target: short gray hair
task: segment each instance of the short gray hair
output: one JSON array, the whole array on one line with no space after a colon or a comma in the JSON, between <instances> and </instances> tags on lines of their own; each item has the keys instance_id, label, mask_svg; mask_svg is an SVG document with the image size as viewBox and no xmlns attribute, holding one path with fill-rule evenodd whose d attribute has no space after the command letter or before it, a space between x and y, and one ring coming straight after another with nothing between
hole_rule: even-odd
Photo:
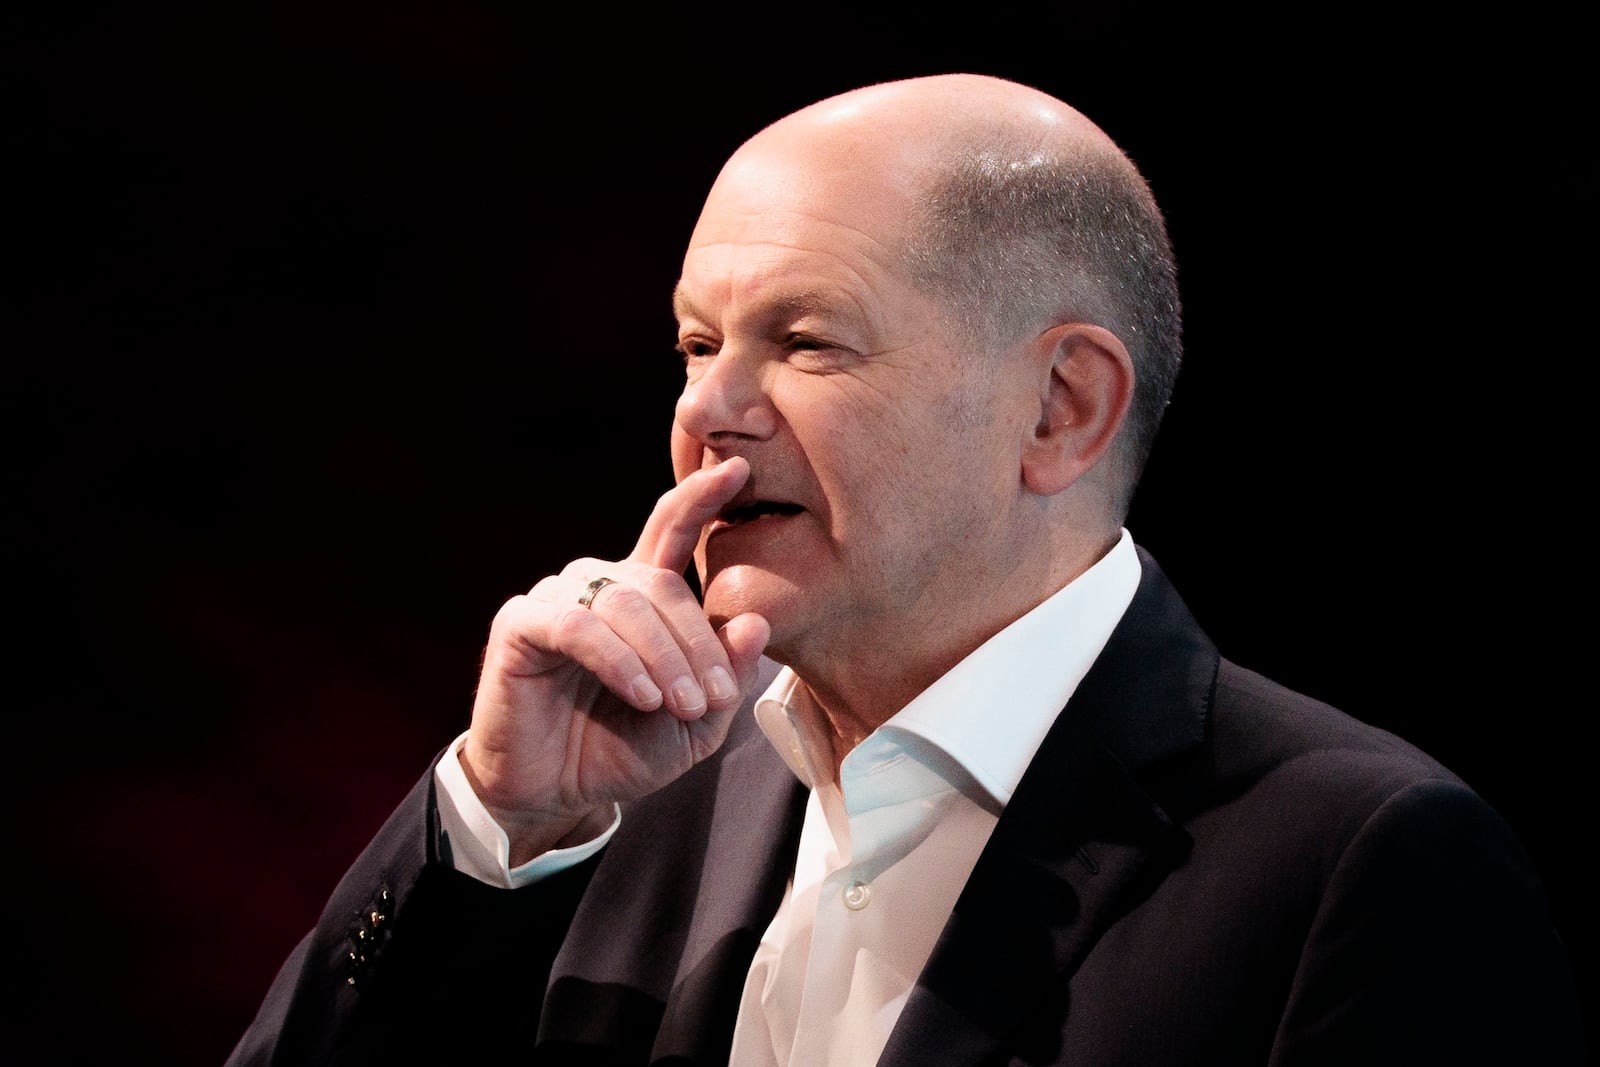
<instances>
[{"instance_id":1,"label":"short gray hair","mask_svg":"<svg viewBox=\"0 0 1600 1067\"><path fill-rule=\"evenodd\" d=\"M990 135L980 142L961 140L924 190L905 253L908 272L918 286L947 306L957 326L974 342L1003 346L1022 340L1028 331L1065 321L1091 322L1112 332L1128 347L1136 373L1135 394L1119 443L1121 472L1116 499L1124 516L1170 398L1182 356L1181 309L1173 251L1162 214L1145 179L1126 156L1098 145L1079 145L1066 152L1041 152L1037 145L1021 146Z\"/></svg>"}]
</instances>

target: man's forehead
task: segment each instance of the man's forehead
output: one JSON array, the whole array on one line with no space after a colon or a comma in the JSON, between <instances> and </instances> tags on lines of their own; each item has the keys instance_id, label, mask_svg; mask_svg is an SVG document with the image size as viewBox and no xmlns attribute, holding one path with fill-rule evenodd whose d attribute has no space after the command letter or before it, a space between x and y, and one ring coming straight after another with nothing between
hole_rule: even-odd
<instances>
[{"instance_id":1,"label":"man's forehead","mask_svg":"<svg viewBox=\"0 0 1600 1067\"><path fill-rule=\"evenodd\" d=\"M786 153L770 146L744 148L722 170L706 198L689 243L690 253L729 254L741 247L770 245L838 251L848 255L853 248L882 244L897 245L913 209L920 186L914 179L915 170L902 163L873 165L871 153L847 151L847 146L809 143Z\"/></svg>"},{"instance_id":2,"label":"man's forehead","mask_svg":"<svg viewBox=\"0 0 1600 1067\"><path fill-rule=\"evenodd\" d=\"M902 192L876 180L849 185L835 173L803 180L794 171L766 186L751 180L751 170L719 182L690 239L673 304L681 322L690 311L703 321L728 317L795 318L813 314L862 316L868 307L895 300L908 282L903 276L903 252L909 204Z\"/></svg>"}]
</instances>

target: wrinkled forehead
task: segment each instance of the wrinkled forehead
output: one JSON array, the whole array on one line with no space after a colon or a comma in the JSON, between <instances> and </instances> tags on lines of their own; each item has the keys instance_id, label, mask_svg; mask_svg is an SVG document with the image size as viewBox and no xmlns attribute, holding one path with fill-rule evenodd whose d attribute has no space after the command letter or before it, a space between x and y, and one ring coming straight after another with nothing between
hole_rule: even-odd
<instances>
[{"instance_id":1,"label":"wrinkled forehead","mask_svg":"<svg viewBox=\"0 0 1600 1067\"><path fill-rule=\"evenodd\" d=\"M851 142L808 141L801 144L790 138L748 145L728 162L709 193L686 250L679 292L692 298L734 300L768 293L772 298L835 305L857 293L880 293L900 285L909 227L917 206L914 172L905 166L884 163L880 153L853 152Z\"/></svg>"},{"instance_id":2,"label":"wrinkled forehead","mask_svg":"<svg viewBox=\"0 0 1600 1067\"><path fill-rule=\"evenodd\" d=\"M699 245L730 240L793 240L801 236L819 239L831 229L842 238L854 232L891 248L899 248L917 196L918 161L872 139L787 136L750 142L728 161L709 192L689 244L691 250Z\"/></svg>"}]
</instances>

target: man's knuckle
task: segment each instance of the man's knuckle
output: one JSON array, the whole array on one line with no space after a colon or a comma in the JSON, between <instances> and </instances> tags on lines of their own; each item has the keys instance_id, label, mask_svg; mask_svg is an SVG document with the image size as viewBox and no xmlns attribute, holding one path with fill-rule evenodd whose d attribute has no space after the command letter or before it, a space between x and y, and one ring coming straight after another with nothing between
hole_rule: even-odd
<instances>
[{"instance_id":1,"label":"man's knuckle","mask_svg":"<svg viewBox=\"0 0 1600 1067\"><path fill-rule=\"evenodd\" d=\"M603 676L613 679L630 679L639 672L639 661L635 653L624 645L607 651L602 657L600 663L600 671Z\"/></svg>"},{"instance_id":2,"label":"man's knuckle","mask_svg":"<svg viewBox=\"0 0 1600 1067\"><path fill-rule=\"evenodd\" d=\"M676 592L679 586L683 585L681 577L669 571L662 569L655 569L644 576L641 581L641 585L652 595L652 599Z\"/></svg>"},{"instance_id":3,"label":"man's knuckle","mask_svg":"<svg viewBox=\"0 0 1600 1067\"><path fill-rule=\"evenodd\" d=\"M607 600L609 609L625 613L637 612L645 603L645 595L633 586L618 582L604 586L595 598L597 601L603 598Z\"/></svg>"},{"instance_id":4,"label":"man's knuckle","mask_svg":"<svg viewBox=\"0 0 1600 1067\"><path fill-rule=\"evenodd\" d=\"M574 605L562 612L555 620L552 630L558 647L564 650L570 649L575 641L579 639L590 626L592 622L587 609Z\"/></svg>"},{"instance_id":5,"label":"man's knuckle","mask_svg":"<svg viewBox=\"0 0 1600 1067\"><path fill-rule=\"evenodd\" d=\"M704 632L687 635L685 639L685 644L691 657L697 661L702 662L709 660L720 660L722 653L722 646L714 633L707 628Z\"/></svg>"}]
</instances>

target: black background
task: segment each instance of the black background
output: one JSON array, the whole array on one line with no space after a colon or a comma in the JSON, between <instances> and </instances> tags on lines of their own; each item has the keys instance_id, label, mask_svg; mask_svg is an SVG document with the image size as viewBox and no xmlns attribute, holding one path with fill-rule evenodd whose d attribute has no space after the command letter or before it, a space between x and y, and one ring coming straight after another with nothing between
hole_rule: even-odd
<instances>
[{"instance_id":1,"label":"black background","mask_svg":"<svg viewBox=\"0 0 1600 1067\"><path fill-rule=\"evenodd\" d=\"M1470 23L1370 21L1348 9L1302 9L1293 23L1218 14L965 11L897 17L775 8L738 30L708 12L553 14L510 6L222 4L195 10L72 7L6 16L5 414L10 577L6 1050L40 1044L44 1062L219 1064L341 872L443 743L465 726L481 643L497 605L578 554L622 555L670 474L665 440L679 376L668 297L699 202L724 156L760 125L825 94L882 78L959 69L1015 76L1074 102L1131 152L1167 210L1185 285L1189 360L1129 526L1173 577L1226 655L1421 743L1459 771L1508 817L1535 856L1587 991L1594 967L1585 868L1589 636L1583 414L1592 339L1592 173L1572 45L1583 35L1528 8Z\"/></svg>"}]
</instances>

